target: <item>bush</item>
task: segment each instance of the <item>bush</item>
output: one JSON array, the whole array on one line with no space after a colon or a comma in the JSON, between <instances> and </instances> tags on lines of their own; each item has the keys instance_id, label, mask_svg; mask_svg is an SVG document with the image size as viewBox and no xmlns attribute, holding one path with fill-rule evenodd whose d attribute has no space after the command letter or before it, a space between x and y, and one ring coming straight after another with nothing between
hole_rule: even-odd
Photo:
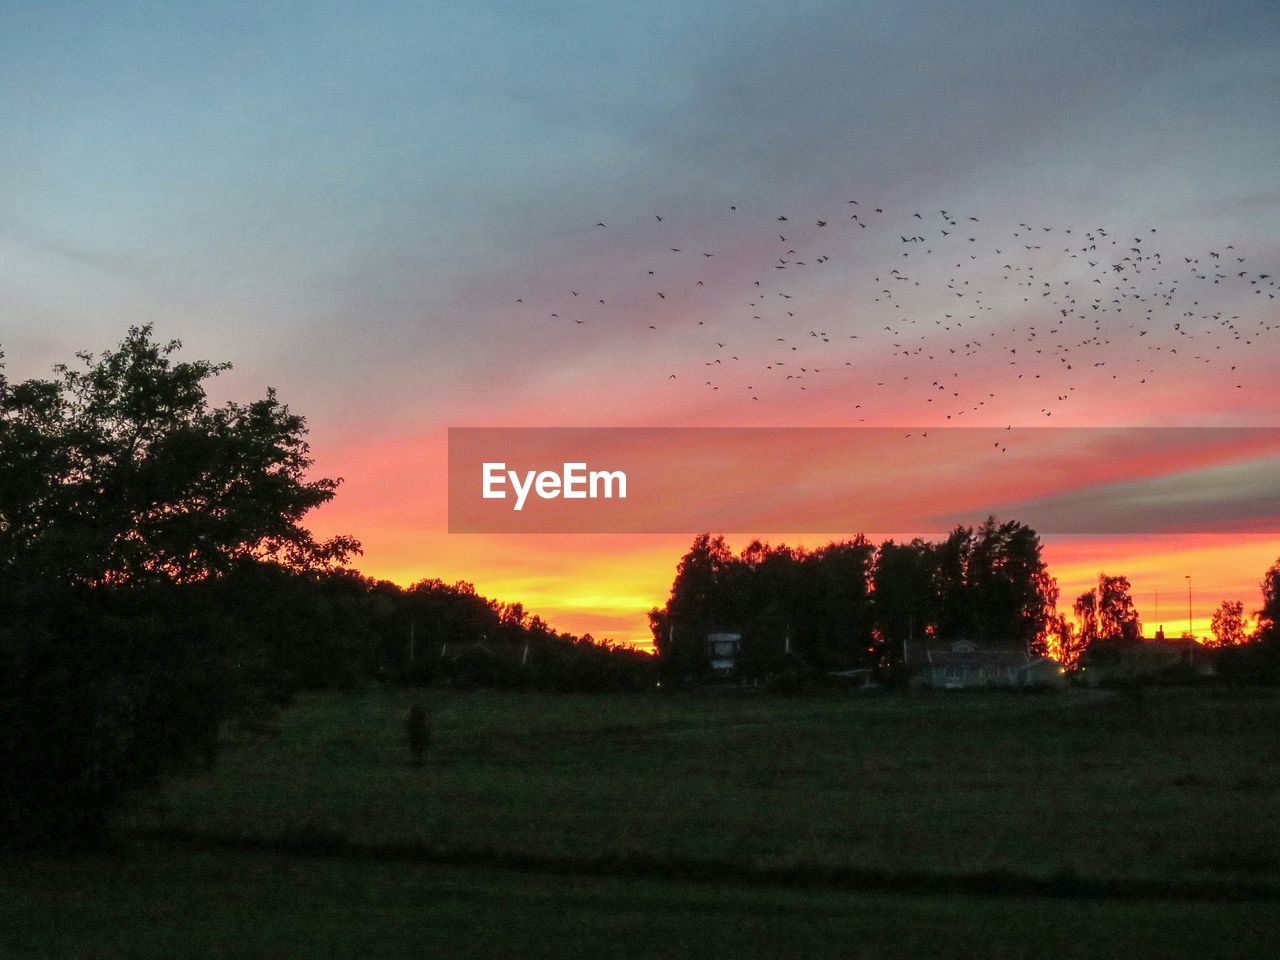
<instances>
[{"instance_id":1,"label":"bush","mask_svg":"<svg viewBox=\"0 0 1280 960\"><path fill-rule=\"evenodd\" d=\"M153 783L163 771L182 765L211 762L221 719L229 708L231 680L193 623L180 630L168 621L173 612L160 602L150 612L140 609L141 597L103 591L43 591L16 610L0 632L0 765L0 843L7 847L74 847L93 842L103 833L112 810L133 791Z\"/></svg>"}]
</instances>

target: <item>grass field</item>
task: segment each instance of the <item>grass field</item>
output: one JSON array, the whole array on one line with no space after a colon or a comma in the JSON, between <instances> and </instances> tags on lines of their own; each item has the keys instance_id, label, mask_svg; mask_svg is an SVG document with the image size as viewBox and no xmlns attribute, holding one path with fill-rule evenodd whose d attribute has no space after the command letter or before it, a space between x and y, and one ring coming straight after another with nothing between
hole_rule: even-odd
<instances>
[{"instance_id":1,"label":"grass field","mask_svg":"<svg viewBox=\"0 0 1280 960\"><path fill-rule=\"evenodd\" d=\"M144 847L105 859L39 862L7 871L0 901L0 956L27 960L187 960L191 958L346 960L369 958L700 958L943 958L1202 958L1254 960L1280 952L1280 907L1272 903L1117 902L1037 898L900 895L608 878L555 877L420 864Z\"/></svg>"},{"instance_id":2,"label":"grass field","mask_svg":"<svg viewBox=\"0 0 1280 960\"><path fill-rule=\"evenodd\" d=\"M0 873L5 947L14 957L219 956L420 956L430 948L465 956L775 956L789 954L903 956L1280 956L1280 698L1271 693L1150 689L1139 699L1086 690L1053 695L976 694L795 698L723 693L584 696L429 691L420 696L435 711L435 746L425 770L409 766L401 722L413 694L395 691L305 697L282 716L278 733L233 736L214 772L170 782L161 798L129 816L130 847L109 856L6 865Z\"/></svg>"}]
</instances>

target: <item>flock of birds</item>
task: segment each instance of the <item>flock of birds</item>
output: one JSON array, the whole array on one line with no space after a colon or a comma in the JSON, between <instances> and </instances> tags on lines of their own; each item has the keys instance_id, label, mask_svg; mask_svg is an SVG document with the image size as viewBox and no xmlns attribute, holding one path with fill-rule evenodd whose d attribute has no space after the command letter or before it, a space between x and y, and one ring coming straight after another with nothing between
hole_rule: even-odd
<instances>
[{"instance_id":1,"label":"flock of birds","mask_svg":"<svg viewBox=\"0 0 1280 960\"><path fill-rule=\"evenodd\" d=\"M1033 222L997 223L971 212L951 209L894 211L861 199L844 199L828 213L803 217L778 211L752 218L731 205L712 226L656 212L646 224L595 222L592 248L605 252L618 234L622 267L604 268L561 290L513 298L534 322L555 324L576 337L629 324L631 335L659 338L652 355L663 363L659 376L674 389L694 389L758 404L811 390L852 422L865 422L869 407L914 412L918 421L955 425L1016 413L1024 425L1030 414L1044 422L1077 398L1113 385L1138 391L1163 376L1187 377L1195 366L1211 366L1213 381L1228 390L1244 389L1242 370L1277 330L1275 275L1229 241L1166 253L1159 230Z\"/></svg>"}]
</instances>

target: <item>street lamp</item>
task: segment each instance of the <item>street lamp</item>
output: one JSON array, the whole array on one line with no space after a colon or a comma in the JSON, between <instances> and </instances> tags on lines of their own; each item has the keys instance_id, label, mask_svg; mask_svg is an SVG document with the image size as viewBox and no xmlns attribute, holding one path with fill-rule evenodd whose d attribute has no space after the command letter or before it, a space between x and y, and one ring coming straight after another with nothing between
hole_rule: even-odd
<instances>
[{"instance_id":1,"label":"street lamp","mask_svg":"<svg viewBox=\"0 0 1280 960\"><path fill-rule=\"evenodd\" d=\"M1187 628L1188 637L1194 639L1192 624L1192 596L1191 575L1187 574L1185 578L1187 582L1188 594L1188 630Z\"/></svg>"}]
</instances>

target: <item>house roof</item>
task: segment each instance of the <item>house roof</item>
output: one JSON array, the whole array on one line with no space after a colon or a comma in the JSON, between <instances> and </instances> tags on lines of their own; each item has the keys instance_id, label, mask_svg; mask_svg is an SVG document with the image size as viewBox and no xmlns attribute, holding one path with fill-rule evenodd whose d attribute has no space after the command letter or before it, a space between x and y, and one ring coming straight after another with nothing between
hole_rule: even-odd
<instances>
[{"instance_id":1,"label":"house roof","mask_svg":"<svg viewBox=\"0 0 1280 960\"><path fill-rule=\"evenodd\" d=\"M927 663L931 667L977 669L999 669L1020 668L1028 662L1025 653L1012 650L989 649L970 652L954 652L950 650L932 650L928 652Z\"/></svg>"},{"instance_id":2,"label":"house roof","mask_svg":"<svg viewBox=\"0 0 1280 960\"><path fill-rule=\"evenodd\" d=\"M1141 641L1137 646L1142 646L1148 649L1166 649L1179 652L1199 649L1202 645L1195 640L1187 637L1170 638L1166 637Z\"/></svg>"},{"instance_id":3,"label":"house roof","mask_svg":"<svg viewBox=\"0 0 1280 960\"><path fill-rule=\"evenodd\" d=\"M707 639L710 641L741 641L742 637L741 631L724 629L717 629L707 632Z\"/></svg>"},{"instance_id":4,"label":"house roof","mask_svg":"<svg viewBox=\"0 0 1280 960\"><path fill-rule=\"evenodd\" d=\"M914 670L932 667L978 669L1003 669L1024 667L1029 661L1026 652L1012 647L998 647L978 648L969 641L958 641L954 643L908 643L906 651L906 665Z\"/></svg>"}]
</instances>

